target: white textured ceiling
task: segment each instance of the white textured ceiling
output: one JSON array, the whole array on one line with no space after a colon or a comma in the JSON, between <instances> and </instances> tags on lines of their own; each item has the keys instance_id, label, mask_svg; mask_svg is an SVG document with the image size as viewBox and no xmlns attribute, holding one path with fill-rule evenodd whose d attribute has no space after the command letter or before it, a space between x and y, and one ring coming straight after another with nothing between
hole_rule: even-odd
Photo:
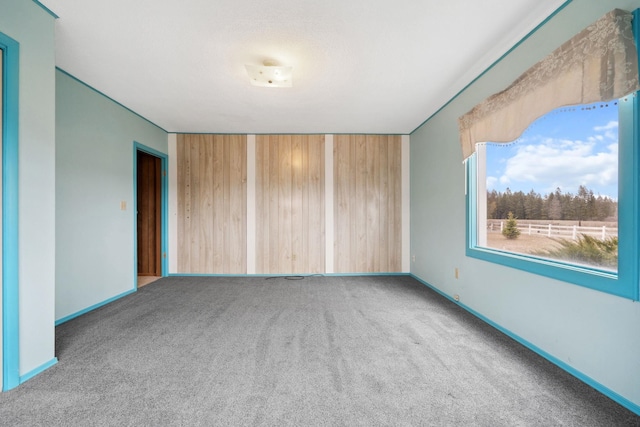
<instances>
[{"instance_id":1,"label":"white textured ceiling","mask_svg":"<svg viewBox=\"0 0 640 427\"><path fill-rule=\"evenodd\" d=\"M562 4L564 0L281 0L264 1L250 0L40 0L60 18L56 22L56 65L62 69L170 132L235 133L373 133L408 134L418 126ZM293 66L293 88L264 88L251 86L244 64L260 64L266 59Z\"/></svg>"}]
</instances>

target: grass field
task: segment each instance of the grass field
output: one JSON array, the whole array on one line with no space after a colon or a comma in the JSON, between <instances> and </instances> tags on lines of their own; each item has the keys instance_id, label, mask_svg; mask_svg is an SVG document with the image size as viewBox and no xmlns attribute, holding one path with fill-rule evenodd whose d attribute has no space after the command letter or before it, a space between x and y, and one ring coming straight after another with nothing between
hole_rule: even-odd
<instances>
[{"instance_id":1,"label":"grass field","mask_svg":"<svg viewBox=\"0 0 640 427\"><path fill-rule=\"evenodd\" d=\"M560 247L556 239L561 238L568 238L567 236L549 237L539 234L529 235L523 231L517 239L508 239L501 234L499 230L500 220L489 219L488 223L494 222L494 231L488 231L487 236L487 246L491 248L525 254L529 254L543 250L552 250ZM528 224L549 224L563 226L569 226L578 225L578 221L548 220L518 220L518 225L522 228ZM606 226L607 228L616 229L617 235L617 222L613 221L582 221L582 227L599 227Z\"/></svg>"},{"instance_id":2,"label":"grass field","mask_svg":"<svg viewBox=\"0 0 640 427\"><path fill-rule=\"evenodd\" d=\"M508 239L497 229L487 231L487 247L499 250L527 255L540 256L544 258L560 260L574 264L599 268L610 271L616 271L618 259L617 248L617 222L584 222L568 236L565 232L568 228L570 230L574 227L566 227L573 224L566 222L556 221L556 227L550 238L546 233L535 232L530 235L527 225L518 220L521 233L516 239ZM601 227L606 226L606 232L591 234L589 227ZM585 231L581 235L577 232L581 229Z\"/></svg>"},{"instance_id":3,"label":"grass field","mask_svg":"<svg viewBox=\"0 0 640 427\"><path fill-rule=\"evenodd\" d=\"M522 233L517 239L508 239L499 232L487 233L487 246L491 248L519 253L528 254L542 250L557 249L560 245L554 239L544 236L539 236L535 235L531 236Z\"/></svg>"}]
</instances>

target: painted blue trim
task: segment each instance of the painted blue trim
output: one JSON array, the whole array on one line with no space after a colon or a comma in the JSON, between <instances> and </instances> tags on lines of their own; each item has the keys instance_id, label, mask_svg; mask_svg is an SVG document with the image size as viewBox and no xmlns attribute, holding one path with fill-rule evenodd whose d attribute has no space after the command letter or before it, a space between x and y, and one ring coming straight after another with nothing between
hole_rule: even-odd
<instances>
[{"instance_id":1,"label":"painted blue trim","mask_svg":"<svg viewBox=\"0 0 640 427\"><path fill-rule=\"evenodd\" d=\"M619 120L619 153L618 218L619 225L618 272L618 286L624 288L626 297L637 301L639 296L639 289L638 248L640 244L638 199L640 199L640 181L639 170L640 150L638 146L640 142L639 98L637 93L630 97L628 102L618 102ZM634 24L634 32L639 28ZM633 20L637 25L637 20Z\"/></svg>"},{"instance_id":2,"label":"painted blue trim","mask_svg":"<svg viewBox=\"0 0 640 427\"><path fill-rule=\"evenodd\" d=\"M159 158L167 158L168 156L167 154L155 149L134 141L134 146L136 150L137 151L141 151Z\"/></svg>"},{"instance_id":3,"label":"painted blue trim","mask_svg":"<svg viewBox=\"0 0 640 427\"><path fill-rule=\"evenodd\" d=\"M54 18L57 19L60 17L52 11L39 1L37 0L32 0L32 1L50 15Z\"/></svg>"},{"instance_id":4,"label":"painted blue trim","mask_svg":"<svg viewBox=\"0 0 640 427\"><path fill-rule=\"evenodd\" d=\"M57 70L72 79L81 84L100 95L113 102L117 105L121 107L152 125L165 132L168 133L165 129L153 122L136 112L117 101L95 88L74 76L68 72L64 70L59 67L56 67Z\"/></svg>"},{"instance_id":5,"label":"painted blue trim","mask_svg":"<svg viewBox=\"0 0 640 427\"><path fill-rule=\"evenodd\" d=\"M287 277L294 276L317 277L334 277L373 276L409 276L412 274L407 272L373 273L370 272L366 273L291 273L269 274L255 273L257 274L217 274L195 273L171 273L166 276L171 277L245 277L249 278L258 277Z\"/></svg>"},{"instance_id":6,"label":"painted blue trim","mask_svg":"<svg viewBox=\"0 0 640 427\"><path fill-rule=\"evenodd\" d=\"M372 136L409 136L409 133L369 133L365 132L355 133L346 133L324 132L299 132L295 133L287 132L279 132L281 133L271 132L267 133L263 132L245 132L241 133L235 132L196 132L174 131L169 131L168 133L180 134L197 135L252 135L260 136L279 135L348 135L359 136L357 135Z\"/></svg>"},{"instance_id":7,"label":"painted blue trim","mask_svg":"<svg viewBox=\"0 0 640 427\"><path fill-rule=\"evenodd\" d=\"M593 388L636 414L640 415L640 406L605 386L571 366L507 329L464 304L459 302L436 287L416 276L411 274L413 278L427 287L454 303L481 320L539 355Z\"/></svg>"},{"instance_id":8,"label":"painted blue trim","mask_svg":"<svg viewBox=\"0 0 640 427\"><path fill-rule=\"evenodd\" d=\"M136 288L129 290L110 298L79 311L72 314L66 316L55 321L55 326L58 326L64 323L94 310L110 303L128 295L136 292Z\"/></svg>"},{"instance_id":9,"label":"painted blue trim","mask_svg":"<svg viewBox=\"0 0 640 427\"><path fill-rule=\"evenodd\" d=\"M620 181L622 182L624 201L620 200L623 204L623 211L619 214L627 228L625 239L618 243L624 245L622 249L630 255L619 261L619 269L629 274L629 278L622 278L632 282L630 286L632 292L631 299L636 301L640 300L640 266L638 262L640 255L640 151L638 145L640 141L640 100L637 92L633 98L632 107L633 111L631 119L635 125L631 127L633 134L624 138L631 138L631 143L629 147L622 147L622 156L625 166L621 173ZM637 55L640 61L640 9L634 9L633 14L633 31ZM626 125L621 131L626 133L630 128ZM625 107L621 111L628 114ZM626 188L628 182L630 187ZM621 107L619 102L619 111Z\"/></svg>"},{"instance_id":10,"label":"painted blue trim","mask_svg":"<svg viewBox=\"0 0 640 427\"><path fill-rule=\"evenodd\" d=\"M2 227L3 234L2 245L2 308L3 324L2 328L3 370L3 380L2 389L6 391L19 385L19 196L19 43L0 32L0 48L4 53L2 80L4 98L2 104L3 123L2 136Z\"/></svg>"},{"instance_id":11,"label":"painted blue trim","mask_svg":"<svg viewBox=\"0 0 640 427\"><path fill-rule=\"evenodd\" d=\"M477 217L477 189L476 180L472 177L477 177L477 155L475 152L465 161L465 180L465 193L466 197L465 199L467 216L466 221L467 226L466 229L467 255L468 255L468 247L475 247L477 243L477 220L473 220Z\"/></svg>"},{"instance_id":12,"label":"painted blue trim","mask_svg":"<svg viewBox=\"0 0 640 427\"><path fill-rule=\"evenodd\" d=\"M137 152L139 151L152 155L161 159L161 169L163 172L161 178L161 260L161 273L163 277L168 275L168 261L169 257L168 246L168 189L169 185L168 160L168 155L157 150L134 141L133 148L133 174L134 196L133 204L134 220L134 287L137 288L137 192Z\"/></svg>"},{"instance_id":13,"label":"painted blue trim","mask_svg":"<svg viewBox=\"0 0 640 427\"><path fill-rule=\"evenodd\" d=\"M58 363L58 360L55 356L54 358L36 368L21 376L20 377L20 384L25 382L39 374Z\"/></svg>"},{"instance_id":14,"label":"painted blue trim","mask_svg":"<svg viewBox=\"0 0 640 427\"><path fill-rule=\"evenodd\" d=\"M343 277L366 276L409 276L411 273L403 272L356 272L352 273L326 273L322 275L332 277L339 277L343 276Z\"/></svg>"},{"instance_id":15,"label":"painted blue trim","mask_svg":"<svg viewBox=\"0 0 640 427\"><path fill-rule=\"evenodd\" d=\"M572 2L572 0L568 0L560 6L544 20L538 25L515 44L506 52L463 88L448 101L444 104L411 132L409 133L411 134L415 133L418 129L424 125L443 110L471 86L499 63L512 52L528 39L553 18L561 11Z\"/></svg>"},{"instance_id":16,"label":"painted blue trim","mask_svg":"<svg viewBox=\"0 0 640 427\"><path fill-rule=\"evenodd\" d=\"M244 277L248 278L255 277L268 277L291 276L295 274L259 274L261 273L253 274L229 274L219 273L221 274L213 273L169 273L167 277L240 277L240 278ZM295 275L301 275L300 273Z\"/></svg>"}]
</instances>

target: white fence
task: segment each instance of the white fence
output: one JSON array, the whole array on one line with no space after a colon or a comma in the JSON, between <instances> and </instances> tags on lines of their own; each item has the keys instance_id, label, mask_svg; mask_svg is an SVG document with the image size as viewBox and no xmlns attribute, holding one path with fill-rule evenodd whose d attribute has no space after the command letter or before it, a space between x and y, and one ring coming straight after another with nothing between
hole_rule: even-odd
<instances>
[{"instance_id":1,"label":"white fence","mask_svg":"<svg viewBox=\"0 0 640 427\"><path fill-rule=\"evenodd\" d=\"M586 235L603 240L607 238L619 236L617 227L605 226L589 227L574 225L540 224L531 224L518 224L518 228L522 234L533 236L538 236L562 238L570 238L574 240L581 235ZM506 221L487 221L487 230L490 232L501 232L504 228Z\"/></svg>"}]
</instances>

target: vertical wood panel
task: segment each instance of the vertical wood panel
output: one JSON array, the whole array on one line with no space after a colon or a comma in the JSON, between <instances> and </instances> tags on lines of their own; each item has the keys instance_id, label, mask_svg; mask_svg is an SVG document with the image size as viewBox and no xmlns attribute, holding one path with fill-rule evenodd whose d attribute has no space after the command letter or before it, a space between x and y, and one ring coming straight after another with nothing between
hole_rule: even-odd
<instances>
[{"instance_id":1,"label":"vertical wood panel","mask_svg":"<svg viewBox=\"0 0 640 427\"><path fill-rule=\"evenodd\" d=\"M226 200L224 196L225 172L225 151L224 140L221 138L215 138L205 137L211 140L209 144L211 154L212 174L211 188L212 198L211 231L211 236L224 236L224 225ZM224 266L224 252L218 251L214 251L211 255L211 262L210 271L225 271ZM210 239L212 243L214 239Z\"/></svg>"},{"instance_id":2,"label":"vertical wood panel","mask_svg":"<svg viewBox=\"0 0 640 427\"><path fill-rule=\"evenodd\" d=\"M311 273L325 273L325 181L324 177L325 171L325 148L324 150L325 139L324 135L307 135L306 152L308 153L303 160L303 166L308 167L307 178L305 185L305 194L309 197L307 202L308 208L310 225L305 246L308 250L307 260L308 262L306 270Z\"/></svg>"},{"instance_id":3,"label":"vertical wood panel","mask_svg":"<svg viewBox=\"0 0 640 427\"><path fill-rule=\"evenodd\" d=\"M391 253L389 247L390 241L389 239L390 235L388 226L390 217L389 210L385 208L389 205L388 198L384 196L390 194L389 185L389 167L388 148L392 142L389 136L383 136L380 138L379 157L379 162L378 166L379 170L379 186L381 195L380 200L379 220L380 226L380 233L378 245L379 251L379 267L380 271L397 271L392 269L389 257Z\"/></svg>"},{"instance_id":4,"label":"vertical wood panel","mask_svg":"<svg viewBox=\"0 0 640 427\"><path fill-rule=\"evenodd\" d=\"M293 137L291 143L291 204L291 244L290 248L291 252L292 270L293 273L304 273L306 260L302 248L302 236L306 232L299 233L294 230L304 230L302 218L303 214L303 192L305 192L303 184L303 176L307 171L303 171L302 158L302 139L305 137Z\"/></svg>"},{"instance_id":5,"label":"vertical wood panel","mask_svg":"<svg viewBox=\"0 0 640 427\"><path fill-rule=\"evenodd\" d=\"M381 202L383 194L379 186L380 166L378 162L381 145L381 136L373 135L367 138L366 147L366 168L365 172L366 182L366 220L365 224L367 229L366 233L366 258L365 271L380 271L381 265L381 261L379 257L380 236L382 233L382 225L379 221L379 212L386 208ZM371 230L377 230L377 233L372 233Z\"/></svg>"},{"instance_id":6,"label":"vertical wood panel","mask_svg":"<svg viewBox=\"0 0 640 427\"><path fill-rule=\"evenodd\" d=\"M192 272L203 272L199 264L203 256L202 246L200 240L200 235L202 227L203 215L201 211L199 202L202 184L204 184L200 176L200 149L199 142L196 138L190 146L190 179L191 195L190 199L191 213L191 220L189 223L189 228L191 231L191 254Z\"/></svg>"},{"instance_id":7,"label":"vertical wood panel","mask_svg":"<svg viewBox=\"0 0 640 427\"><path fill-rule=\"evenodd\" d=\"M191 175L190 166L191 158L189 154L190 150L190 145L184 142L184 135L177 135L176 150L177 157L176 161L177 171L177 189L176 189L178 201L177 206L178 225L177 236L178 254L177 252L178 263L177 272L187 272L191 269L188 263L191 257L190 248L191 250L190 237L188 231L188 224L190 223L191 213L190 201L191 193L190 177Z\"/></svg>"},{"instance_id":8,"label":"vertical wood panel","mask_svg":"<svg viewBox=\"0 0 640 427\"><path fill-rule=\"evenodd\" d=\"M325 272L325 237L326 233L325 226L325 150L324 146L325 142L323 136L308 136L308 143L306 149L308 154L303 157L303 168L306 168L308 172L307 179L307 189L304 202L307 213L305 216L306 222L303 226L310 230L316 230L315 237L323 244L318 244L318 241L312 239L308 233L304 235L305 239L303 246L307 252L306 256L308 263L306 271L313 273L320 273ZM320 205L318 201L322 202Z\"/></svg>"},{"instance_id":9,"label":"vertical wood panel","mask_svg":"<svg viewBox=\"0 0 640 427\"><path fill-rule=\"evenodd\" d=\"M393 177L393 187L391 187L389 202L388 203L388 211L390 215L389 223L393 229L392 233L393 239L389 238L390 249L394 256L389 258L391 262L390 267L391 271L402 271L402 140L400 136L390 137L388 146L387 144L389 159L393 159L389 166L389 176Z\"/></svg>"},{"instance_id":10,"label":"vertical wood panel","mask_svg":"<svg viewBox=\"0 0 640 427\"><path fill-rule=\"evenodd\" d=\"M324 272L324 135L260 135L256 137L257 176L256 189L257 208L256 223L256 240L258 248L256 254L256 272L281 274L298 273L313 273Z\"/></svg>"},{"instance_id":11,"label":"vertical wood panel","mask_svg":"<svg viewBox=\"0 0 640 427\"><path fill-rule=\"evenodd\" d=\"M222 257L222 271L230 271L230 256L231 254L229 244L231 237L230 227L231 219L231 168L231 147L230 142L231 136L228 136L222 140L223 149L222 147L223 156L222 159L224 173L222 185L222 188L224 204L222 208L223 216L221 223L220 233L221 241L223 246L222 248L229 256Z\"/></svg>"},{"instance_id":12,"label":"vertical wood panel","mask_svg":"<svg viewBox=\"0 0 640 427\"><path fill-rule=\"evenodd\" d=\"M242 147L241 151L237 149L230 149L230 164L231 168L229 182L230 191L229 216L230 223L227 245L230 249L229 266L228 270L232 273L246 273L246 217L247 213L246 198L246 178L247 174L246 143L246 137L238 135L231 136L230 147ZM243 260L243 265L231 262L231 260Z\"/></svg>"},{"instance_id":13,"label":"vertical wood panel","mask_svg":"<svg viewBox=\"0 0 640 427\"><path fill-rule=\"evenodd\" d=\"M361 135L356 135L353 146L355 161L355 180L355 194L351 195L355 197L355 204L352 208L352 212L355 216L351 225L356 231L355 239L352 245L352 271L361 272L365 272L370 271L367 266L367 243L366 239L367 235L366 212L367 207L366 180L366 151L367 147L366 142L366 137Z\"/></svg>"},{"instance_id":14,"label":"vertical wood panel","mask_svg":"<svg viewBox=\"0 0 640 427\"><path fill-rule=\"evenodd\" d=\"M265 254L269 260L265 265L266 270L262 272L281 272L280 267L280 254L279 252L281 235L280 226L281 222L280 205L280 189L279 170L280 166L279 162L280 150L279 138L274 135L269 137L270 150L269 167L268 171L269 175L270 187L266 188L269 194L268 204L269 216L269 222L265 225L270 231L270 239L266 248Z\"/></svg>"},{"instance_id":15,"label":"vertical wood panel","mask_svg":"<svg viewBox=\"0 0 640 427\"><path fill-rule=\"evenodd\" d=\"M208 237L214 235L214 222L215 208L213 202L215 190L209 189L203 186L198 193L198 200L200 216L201 220L200 225L200 232L198 238L201 243L200 248L198 271L214 271L215 267L216 255L214 247L214 240ZM194 139L197 146L199 155L198 162L198 169L201 177L200 184L207 183L212 183L214 188L218 184L214 180L213 148L211 142L203 135L197 135Z\"/></svg>"},{"instance_id":16,"label":"vertical wood panel","mask_svg":"<svg viewBox=\"0 0 640 427\"><path fill-rule=\"evenodd\" d=\"M401 171L400 167L401 155L401 136L353 135L335 135L334 140L334 257L335 272L397 272L401 270Z\"/></svg>"},{"instance_id":17,"label":"vertical wood panel","mask_svg":"<svg viewBox=\"0 0 640 427\"><path fill-rule=\"evenodd\" d=\"M177 137L178 209L178 272L183 273L225 274L246 273L246 136L216 135L196 135L182 134Z\"/></svg>"},{"instance_id":18,"label":"vertical wood panel","mask_svg":"<svg viewBox=\"0 0 640 427\"><path fill-rule=\"evenodd\" d=\"M246 148L241 157L244 157L244 161L239 160L241 170L240 172L244 180L242 187L243 191L239 191L237 194L238 199L238 203L242 205L242 209L239 213L238 228L243 230L244 234L244 238L238 242L240 248L246 259L247 247L247 233L246 220L248 213L248 207L246 201L247 195L247 186L248 164L246 157L247 153ZM244 271L246 272L246 263L245 261ZM241 139L242 137L238 135L237 138ZM255 178L252 181L253 184L255 182ZM239 268L238 273L242 272ZM246 136L245 138L245 147L246 145ZM241 203L243 199L245 202Z\"/></svg>"},{"instance_id":19,"label":"vertical wood panel","mask_svg":"<svg viewBox=\"0 0 640 427\"><path fill-rule=\"evenodd\" d=\"M262 272L266 271L265 257L259 255L268 253L267 245L270 240L270 229L264 226L270 223L269 201L270 195L267 191L260 191L256 182L256 234L255 238L256 244L256 272L260 271ZM263 188L270 188L269 171L269 164L270 160L269 149L270 145L268 141L262 142L256 137L256 181L262 183Z\"/></svg>"},{"instance_id":20,"label":"vertical wood panel","mask_svg":"<svg viewBox=\"0 0 640 427\"><path fill-rule=\"evenodd\" d=\"M291 227L291 181L293 172L291 168L291 135L280 136L279 145L279 167L278 171L280 192L279 197L279 210L280 222L279 227L280 231L279 260L279 271L284 272L293 272L291 265L291 242L292 238Z\"/></svg>"}]
</instances>

